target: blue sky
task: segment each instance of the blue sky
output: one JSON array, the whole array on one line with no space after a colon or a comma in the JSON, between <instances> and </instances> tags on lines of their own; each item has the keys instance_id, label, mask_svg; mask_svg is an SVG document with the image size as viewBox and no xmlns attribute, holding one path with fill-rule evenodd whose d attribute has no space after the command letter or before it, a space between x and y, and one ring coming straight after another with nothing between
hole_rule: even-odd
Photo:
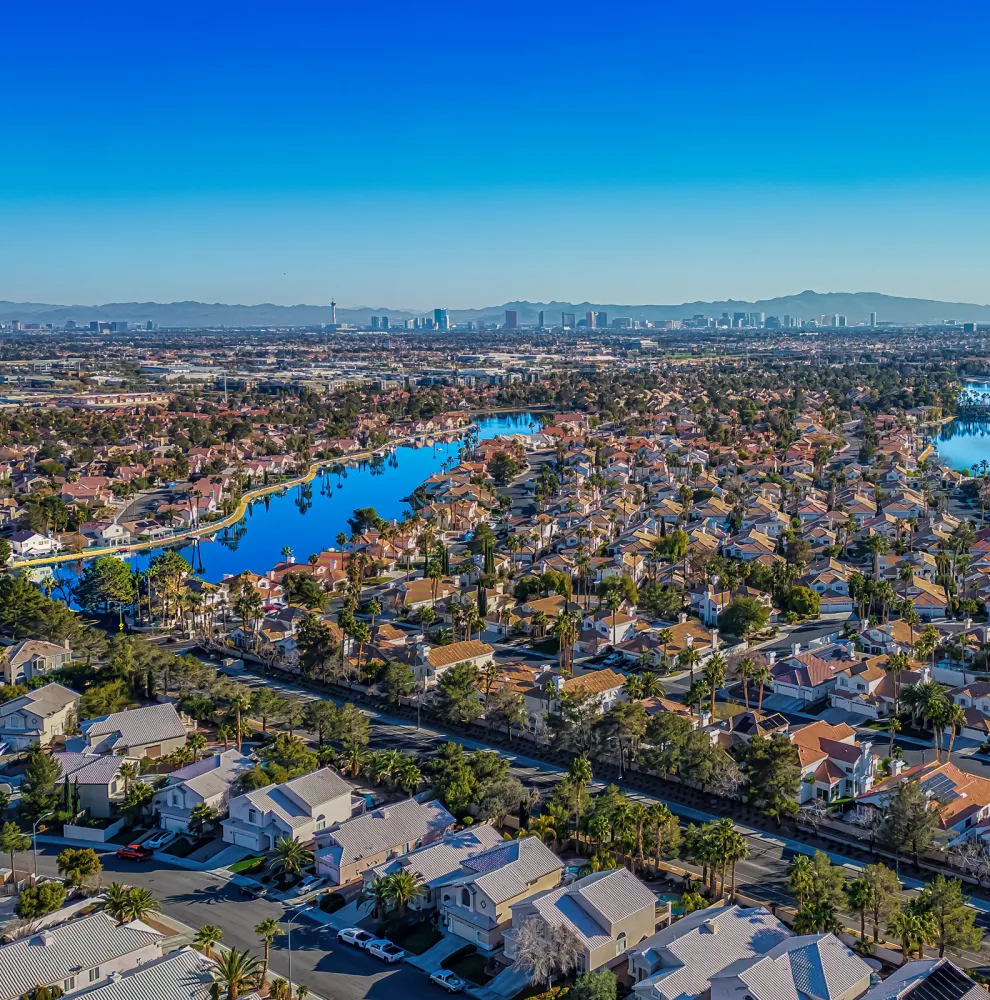
<instances>
[{"instance_id":1,"label":"blue sky","mask_svg":"<svg viewBox=\"0 0 990 1000\"><path fill-rule=\"evenodd\" d=\"M802 290L867 290L986 302L990 162L986 110L990 81L982 68L990 11L976 3L589 3L208 3L20 3L4 13L5 69L0 81L0 298L84 303L125 299L317 302L416 308L482 305L515 298L647 302L763 297Z\"/></svg>"}]
</instances>

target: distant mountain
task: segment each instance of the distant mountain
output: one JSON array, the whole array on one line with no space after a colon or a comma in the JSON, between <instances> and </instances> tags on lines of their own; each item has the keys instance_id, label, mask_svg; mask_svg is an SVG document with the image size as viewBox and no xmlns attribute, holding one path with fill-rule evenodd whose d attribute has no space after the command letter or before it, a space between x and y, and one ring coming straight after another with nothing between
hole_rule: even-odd
<instances>
[{"instance_id":1,"label":"distant mountain","mask_svg":"<svg viewBox=\"0 0 990 1000\"><path fill-rule=\"evenodd\" d=\"M639 320L682 319L698 314L718 317L724 312L761 312L781 318L787 314L808 320L832 313L844 314L850 327L867 320L873 311L881 322L904 324L937 323L946 320L990 322L990 305L909 298L870 292L841 292L819 293L809 290L796 295L754 301L730 300L709 302L699 301L670 305L517 301L477 309L449 310L450 322L479 321L502 323L506 309L515 310L522 325L537 323L539 311L544 310L546 324L560 324L560 312L574 312L580 319L588 310L605 311L610 321L618 316ZM162 327L296 327L331 322L330 305L223 304L192 301L166 303L128 302L70 306L39 303L19 303L0 300L0 321L16 320L61 326L71 320L84 327L94 320L123 321L144 325L148 320ZM395 322L421 314L410 310L362 307L336 309L339 324L368 325L371 315L386 315Z\"/></svg>"}]
</instances>

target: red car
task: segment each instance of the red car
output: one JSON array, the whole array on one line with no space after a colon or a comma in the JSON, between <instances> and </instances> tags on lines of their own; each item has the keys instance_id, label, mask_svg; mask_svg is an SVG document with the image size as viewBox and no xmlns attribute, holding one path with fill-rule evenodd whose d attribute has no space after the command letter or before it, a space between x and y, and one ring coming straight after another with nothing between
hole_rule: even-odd
<instances>
[{"instance_id":1,"label":"red car","mask_svg":"<svg viewBox=\"0 0 990 1000\"><path fill-rule=\"evenodd\" d=\"M151 849L147 848L135 843L119 848L116 853L119 858L138 861L145 861L151 859L154 853Z\"/></svg>"}]
</instances>

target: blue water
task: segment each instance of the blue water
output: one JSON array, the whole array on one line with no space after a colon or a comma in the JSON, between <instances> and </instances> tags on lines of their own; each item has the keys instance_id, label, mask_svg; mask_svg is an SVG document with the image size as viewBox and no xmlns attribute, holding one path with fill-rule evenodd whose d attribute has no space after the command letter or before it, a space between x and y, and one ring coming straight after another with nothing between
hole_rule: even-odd
<instances>
[{"instance_id":1,"label":"blue water","mask_svg":"<svg viewBox=\"0 0 990 1000\"><path fill-rule=\"evenodd\" d=\"M291 546L296 561L305 561L309 555L335 546L338 532L351 533L346 519L359 507L374 507L385 520L400 518L410 505L403 500L447 461L457 464L461 440L421 448L401 447L379 462L346 469L340 478L335 472L316 477L312 482L288 489L283 495L272 494L251 504L239 525L219 532L215 539L175 546L205 581L218 582L228 575L247 570L263 574L282 559L281 548ZM476 421L482 440L505 434L532 434L530 413L497 415ZM123 556L133 568L145 569L160 548ZM57 577L75 577L81 570L81 563L66 563L52 566Z\"/></svg>"},{"instance_id":2,"label":"blue water","mask_svg":"<svg viewBox=\"0 0 990 1000\"><path fill-rule=\"evenodd\" d=\"M933 442L940 457L948 462L951 467L958 470L970 468L984 460L990 462L990 419L968 419L955 419L943 425ZM985 397L990 401L990 387L982 383L967 383L963 386L970 394Z\"/></svg>"}]
</instances>

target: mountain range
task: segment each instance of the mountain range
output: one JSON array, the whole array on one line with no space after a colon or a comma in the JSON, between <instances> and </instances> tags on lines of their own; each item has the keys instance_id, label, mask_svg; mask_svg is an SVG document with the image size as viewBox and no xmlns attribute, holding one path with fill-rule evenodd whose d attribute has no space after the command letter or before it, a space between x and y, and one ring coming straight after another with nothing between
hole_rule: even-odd
<instances>
[{"instance_id":1,"label":"mountain range","mask_svg":"<svg viewBox=\"0 0 990 1000\"><path fill-rule=\"evenodd\" d=\"M470 321L503 323L506 310L516 310L520 325L535 324L542 309L548 326L560 323L560 312L574 312L579 320L588 310L607 312L609 321L619 317L650 321L687 318L697 314L719 317L723 312L762 312L782 318L786 314L807 320L820 318L822 314L844 314L850 327L868 320L871 313L877 312L878 322L908 325L960 321L990 321L990 305L893 296L874 292L816 292L809 290L797 294L753 301L735 300L686 302L679 304L640 304L545 302L515 301L496 306L448 311L451 323ZM182 328L215 327L303 327L332 321L330 305L225 304L190 301L164 303L148 302L115 302L96 305L64 305L0 300L0 321L63 325L71 319L82 327L94 320L125 321L142 325L149 321L161 327ZM405 309L337 306L337 323L367 326L372 315L386 315L394 322L425 314Z\"/></svg>"}]
</instances>

